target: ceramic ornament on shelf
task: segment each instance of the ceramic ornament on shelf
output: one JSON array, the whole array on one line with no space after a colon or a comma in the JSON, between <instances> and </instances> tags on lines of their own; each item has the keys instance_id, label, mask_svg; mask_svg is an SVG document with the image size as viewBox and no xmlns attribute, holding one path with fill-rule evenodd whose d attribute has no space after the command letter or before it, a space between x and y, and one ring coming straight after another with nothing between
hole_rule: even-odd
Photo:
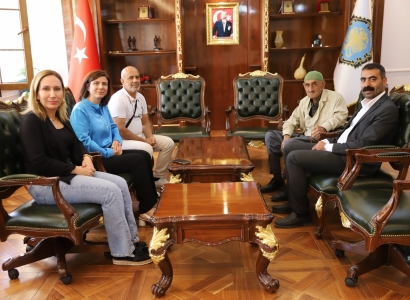
<instances>
[{"instance_id":1,"label":"ceramic ornament on shelf","mask_svg":"<svg viewBox=\"0 0 410 300\"><path fill-rule=\"evenodd\" d=\"M276 35L274 43L275 43L275 47L278 48L282 48L284 42L282 37L283 31L276 31Z\"/></svg>"},{"instance_id":2,"label":"ceramic ornament on shelf","mask_svg":"<svg viewBox=\"0 0 410 300\"><path fill-rule=\"evenodd\" d=\"M304 78L306 74L306 70L303 68L303 64L305 59L305 55L307 54L304 54L301 60L300 65L295 71L294 74L294 78L297 79L302 79Z\"/></svg>"}]
</instances>

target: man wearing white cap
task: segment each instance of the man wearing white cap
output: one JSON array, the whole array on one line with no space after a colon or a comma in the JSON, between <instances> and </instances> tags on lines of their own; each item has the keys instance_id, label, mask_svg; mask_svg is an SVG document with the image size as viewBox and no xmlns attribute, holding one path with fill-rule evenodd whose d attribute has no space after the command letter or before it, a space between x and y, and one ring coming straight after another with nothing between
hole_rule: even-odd
<instances>
[{"instance_id":1,"label":"man wearing white cap","mask_svg":"<svg viewBox=\"0 0 410 300\"><path fill-rule=\"evenodd\" d=\"M345 124L348 112L343 96L341 94L325 89L325 82L321 73L317 71L311 71L305 76L303 85L305 89L307 96L300 100L299 106L295 109L289 119L284 122L283 131L273 130L268 131L265 136L265 142L269 156L270 172L273 176L270 182L259 190L263 193L269 193L281 188L278 194L272 197L272 201L276 202L287 200L287 193L281 173L280 158L284 147L288 140L295 137L308 139L313 138L318 138L320 132L331 131ZM299 129L302 133L296 134L295 129Z\"/></svg>"}]
</instances>

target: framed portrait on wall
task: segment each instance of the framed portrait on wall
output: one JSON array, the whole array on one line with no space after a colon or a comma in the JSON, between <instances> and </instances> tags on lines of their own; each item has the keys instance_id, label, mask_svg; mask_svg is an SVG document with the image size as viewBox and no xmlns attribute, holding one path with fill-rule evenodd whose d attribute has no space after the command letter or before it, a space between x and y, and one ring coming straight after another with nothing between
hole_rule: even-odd
<instances>
[{"instance_id":1,"label":"framed portrait on wall","mask_svg":"<svg viewBox=\"0 0 410 300\"><path fill-rule=\"evenodd\" d=\"M206 31L207 45L239 45L239 2L222 3L220 2L218 3L206 3Z\"/></svg>"}]
</instances>

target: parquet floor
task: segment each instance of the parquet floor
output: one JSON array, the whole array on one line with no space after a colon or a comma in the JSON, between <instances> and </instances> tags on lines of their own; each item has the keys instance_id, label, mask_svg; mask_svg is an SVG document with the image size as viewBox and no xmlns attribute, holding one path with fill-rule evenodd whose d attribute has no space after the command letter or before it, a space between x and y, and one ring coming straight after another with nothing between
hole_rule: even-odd
<instances>
[{"instance_id":1,"label":"parquet floor","mask_svg":"<svg viewBox=\"0 0 410 300\"><path fill-rule=\"evenodd\" d=\"M280 245L279 253L268 269L272 277L279 279L280 287L274 295L264 291L258 281L254 272L258 248L247 243L233 242L214 247L209 247L191 243L173 246L169 254L174 270L174 277L172 285L163 299L172 300L186 299L191 300L249 299L253 300L276 299L327 299L331 300L346 299L410 299L410 278L393 268L386 266L362 276L354 288L347 287L344 283L347 269L354 263L359 261L364 257L346 252L345 258L336 258L327 241L334 237L348 239L358 239L351 231L342 227L336 210L330 214L325 239L318 240L314 237L315 225L291 229L273 229ZM153 264L140 267L115 266L102 254L67 254L69 272L73 275L73 282L67 286L61 283L56 272L56 260L52 258L18 268L21 276L12 282L5 271L0 271L0 299L153 299L150 289L152 284L157 282L161 275L159 268ZM256 167L253 173L254 179L264 185L269 181L266 148L262 147L258 149L249 148L251 158ZM0 244L0 263L11 257L22 253L26 250L21 236L15 235ZM22 188L16 196L5 201L8 210L27 200L28 196ZM140 238L149 242L152 234L152 227L139 228ZM94 239L105 239L104 228L98 228L89 234ZM264 196L267 203L271 208L270 194ZM311 202L313 212L314 199Z\"/></svg>"}]
</instances>

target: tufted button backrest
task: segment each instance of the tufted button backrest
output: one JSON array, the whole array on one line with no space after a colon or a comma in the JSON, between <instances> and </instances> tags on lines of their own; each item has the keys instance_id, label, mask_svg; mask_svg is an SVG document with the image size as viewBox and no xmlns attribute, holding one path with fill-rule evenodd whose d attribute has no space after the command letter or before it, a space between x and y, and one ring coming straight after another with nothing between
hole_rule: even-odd
<instances>
[{"instance_id":1,"label":"tufted button backrest","mask_svg":"<svg viewBox=\"0 0 410 300\"><path fill-rule=\"evenodd\" d=\"M270 117L277 117L280 113L279 95L280 87L280 80L277 78L251 77L253 78L245 78L236 80L237 98L237 112L240 117L247 117L259 115Z\"/></svg>"},{"instance_id":2,"label":"tufted button backrest","mask_svg":"<svg viewBox=\"0 0 410 300\"><path fill-rule=\"evenodd\" d=\"M394 93L390 95L390 96L398 108L399 112L399 127L394 137L393 144L400 147L409 147L410 137L410 93L405 92L403 93Z\"/></svg>"},{"instance_id":3,"label":"tufted button backrest","mask_svg":"<svg viewBox=\"0 0 410 300\"><path fill-rule=\"evenodd\" d=\"M65 93L64 98L66 102L67 108L67 115L70 116L73 108L76 103L75 98L72 93L72 92L68 86L67 85L64 89Z\"/></svg>"},{"instance_id":4,"label":"tufted button backrest","mask_svg":"<svg viewBox=\"0 0 410 300\"><path fill-rule=\"evenodd\" d=\"M19 132L21 121L21 117L19 113L14 109L0 109L0 143L1 147L0 152L0 178L8 175L25 173L24 161L24 157L21 150L20 143L20 139Z\"/></svg>"},{"instance_id":5,"label":"tufted button backrest","mask_svg":"<svg viewBox=\"0 0 410 300\"><path fill-rule=\"evenodd\" d=\"M276 73L274 74L267 72L256 70L258 71L251 72L244 74L240 74L233 79L235 119L239 121L261 120L272 121L278 121L281 123L283 111L282 101L283 79L280 75Z\"/></svg>"},{"instance_id":6,"label":"tufted button backrest","mask_svg":"<svg viewBox=\"0 0 410 300\"><path fill-rule=\"evenodd\" d=\"M199 120L203 115L204 111L203 102L203 94L204 84L202 79L194 80L196 79L175 78L177 79L164 80L160 81L157 87L158 99L159 102L158 109L162 118L166 120L170 120L178 118L186 118Z\"/></svg>"}]
</instances>

